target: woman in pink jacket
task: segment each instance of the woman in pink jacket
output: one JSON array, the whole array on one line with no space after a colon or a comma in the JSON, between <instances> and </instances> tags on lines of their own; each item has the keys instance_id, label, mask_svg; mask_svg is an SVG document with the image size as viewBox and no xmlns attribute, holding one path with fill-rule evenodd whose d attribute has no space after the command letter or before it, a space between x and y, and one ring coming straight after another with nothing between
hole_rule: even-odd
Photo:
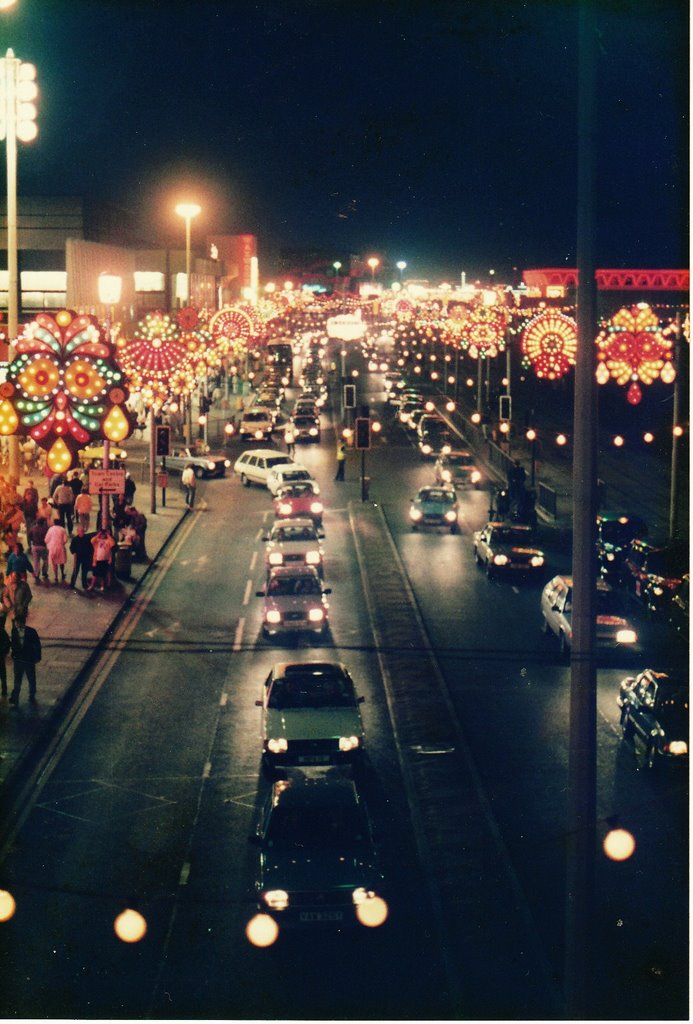
<instances>
[{"instance_id":1,"label":"woman in pink jacket","mask_svg":"<svg viewBox=\"0 0 693 1024\"><path fill-rule=\"evenodd\" d=\"M48 552L48 561L54 572L54 582L58 583L58 568L60 570L62 582L65 582L65 566L67 559L67 548L68 536L65 528L58 523L54 523L48 530L45 536L45 542Z\"/></svg>"}]
</instances>

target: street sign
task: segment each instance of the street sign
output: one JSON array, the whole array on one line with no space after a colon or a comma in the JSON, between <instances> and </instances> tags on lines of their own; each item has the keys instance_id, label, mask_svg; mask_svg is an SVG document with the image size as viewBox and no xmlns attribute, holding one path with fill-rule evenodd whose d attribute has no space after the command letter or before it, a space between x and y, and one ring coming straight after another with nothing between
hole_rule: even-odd
<instances>
[{"instance_id":1,"label":"street sign","mask_svg":"<svg viewBox=\"0 0 693 1024\"><path fill-rule=\"evenodd\" d=\"M89 472L89 492L92 494L124 494L125 486L125 470L105 469L91 469Z\"/></svg>"}]
</instances>

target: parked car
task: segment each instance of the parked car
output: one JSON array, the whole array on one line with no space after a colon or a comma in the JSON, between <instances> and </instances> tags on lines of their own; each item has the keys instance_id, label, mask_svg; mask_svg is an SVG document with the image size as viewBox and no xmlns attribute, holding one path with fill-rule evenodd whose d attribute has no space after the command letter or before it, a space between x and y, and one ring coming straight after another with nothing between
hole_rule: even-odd
<instances>
[{"instance_id":1,"label":"parked car","mask_svg":"<svg viewBox=\"0 0 693 1024\"><path fill-rule=\"evenodd\" d=\"M454 449L447 453L440 454L435 463L434 470L436 484L450 484L455 487L471 485L479 490L482 480L482 475L471 452L466 450Z\"/></svg>"},{"instance_id":2,"label":"parked car","mask_svg":"<svg viewBox=\"0 0 693 1024\"><path fill-rule=\"evenodd\" d=\"M267 571L276 566L310 565L315 567L322 578L324 571L324 552L316 526L311 519L289 518L275 521L269 533L262 537L266 543L265 554L265 563Z\"/></svg>"},{"instance_id":3,"label":"parked car","mask_svg":"<svg viewBox=\"0 0 693 1024\"><path fill-rule=\"evenodd\" d=\"M331 588L324 588L314 567L281 567L270 569L265 589L256 592L258 597L263 597L262 628L263 636L272 636L281 633L308 632L321 636L327 631L329 606L325 596L331 593Z\"/></svg>"},{"instance_id":4,"label":"parked car","mask_svg":"<svg viewBox=\"0 0 693 1024\"><path fill-rule=\"evenodd\" d=\"M275 449L251 449L241 454L234 464L234 472L240 477L241 483L245 486L255 483L267 486L267 477L270 470L282 465L296 465L291 456Z\"/></svg>"},{"instance_id":5,"label":"parked car","mask_svg":"<svg viewBox=\"0 0 693 1024\"><path fill-rule=\"evenodd\" d=\"M544 571L545 559L544 552L533 545L533 531L530 526L491 521L481 530L474 533L473 542L473 550L476 563L485 568L487 576L491 577L501 572L520 573L535 575Z\"/></svg>"},{"instance_id":6,"label":"parked car","mask_svg":"<svg viewBox=\"0 0 693 1024\"><path fill-rule=\"evenodd\" d=\"M241 440L246 440L250 439L259 440L266 440L270 438L274 428L274 418L266 408L256 408L254 405L252 408L243 412L238 429L238 433Z\"/></svg>"},{"instance_id":7,"label":"parked car","mask_svg":"<svg viewBox=\"0 0 693 1024\"><path fill-rule=\"evenodd\" d=\"M688 542L676 541L664 546L655 546L639 539L633 541L625 555L623 564L626 588L653 615L668 612L669 602L674 591L680 584L689 567L689 553Z\"/></svg>"},{"instance_id":8,"label":"parked car","mask_svg":"<svg viewBox=\"0 0 693 1024\"><path fill-rule=\"evenodd\" d=\"M647 535L647 525L641 517L629 514L609 513L599 513L597 517L597 553L600 572L608 580L621 580L625 557L633 541L637 539L641 539Z\"/></svg>"},{"instance_id":9,"label":"parked car","mask_svg":"<svg viewBox=\"0 0 693 1024\"><path fill-rule=\"evenodd\" d=\"M86 468L102 468L104 456L104 445L96 446L93 445L79 450L78 455L80 464ZM126 450L112 443L109 447L109 468L122 468L127 458L128 454Z\"/></svg>"},{"instance_id":10,"label":"parked car","mask_svg":"<svg viewBox=\"0 0 693 1024\"><path fill-rule=\"evenodd\" d=\"M459 506L454 488L425 486L420 488L415 497L411 499L409 514L412 530L416 531L419 527L435 526L448 528L451 533L459 533L458 516Z\"/></svg>"},{"instance_id":11,"label":"parked car","mask_svg":"<svg viewBox=\"0 0 693 1024\"><path fill-rule=\"evenodd\" d=\"M322 524L324 506L319 497L319 488L315 482L306 480L280 486L274 496L273 504L275 518L280 519L296 517L309 517L319 528Z\"/></svg>"},{"instance_id":12,"label":"parked car","mask_svg":"<svg viewBox=\"0 0 693 1024\"><path fill-rule=\"evenodd\" d=\"M621 725L624 739L636 739L644 745L647 766L653 767L657 761L672 761L687 767L689 747L689 693L687 681L664 672L660 672L647 668L634 677L628 677L621 682L617 699L621 712Z\"/></svg>"},{"instance_id":13,"label":"parked car","mask_svg":"<svg viewBox=\"0 0 693 1024\"><path fill-rule=\"evenodd\" d=\"M166 470L175 473L181 473L187 465L192 465L197 479L225 477L226 469L231 466L230 460L225 455L215 455L211 453L201 454L196 454L189 447L174 447L166 458Z\"/></svg>"},{"instance_id":14,"label":"parked car","mask_svg":"<svg viewBox=\"0 0 693 1024\"><path fill-rule=\"evenodd\" d=\"M340 928L358 925L357 907L382 893L383 884L368 813L352 779L332 773L315 776L296 775L274 783L267 797L257 829L251 840L259 849L257 882L258 910L273 917L280 927Z\"/></svg>"},{"instance_id":15,"label":"parked car","mask_svg":"<svg viewBox=\"0 0 693 1024\"><path fill-rule=\"evenodd\" d=\"M319 661L283 662L275 664L264 682L262 696L254 703L262 709L263 768L270 774L276 767L297 766L323 766L348 763L355 766L363 755L364 733L360 710L364 697L357 696L352 678L344 664Z\"/></svg>"},{"instance_id":16,"label":"parked car","mask_svg":"<svg viewBox=\"0 0 693 1024\"><path fill-rule=\"evenodd\" d=\"M302 482L307 481L311 482L319 494L319 486L308 469L296 463L290 464L278 464L270 469L267 475L267 487L274 496L281 487L287 484Z\"/></svg>"},{"instance_id":17,"label":"parked car","mask_svg":"<svg viewBox=\"0 0 693 1024\"><path fill-rule=\"evenodd\" d=\"M623 597L604 580L598 578L596 596L596 644L599 651L632 655L640 651L641 646L637 630L627 614ZM543 589L540 605L543 633L553 634L558 638L561 654L566 656L572 645L572 576L558 576L552 578Z\"/></svg>"}]
</instances>

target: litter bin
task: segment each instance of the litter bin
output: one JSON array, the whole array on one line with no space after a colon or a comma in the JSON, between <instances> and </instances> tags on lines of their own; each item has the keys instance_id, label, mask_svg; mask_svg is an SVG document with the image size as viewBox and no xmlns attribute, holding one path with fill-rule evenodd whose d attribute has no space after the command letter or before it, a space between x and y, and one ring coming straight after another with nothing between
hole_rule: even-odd
<instances>
[{"instance_id":1,"label":"litter bin","mask_svg":"<svg viewBox=\"0 0 693 1024\"><path fill-rule=\"evenodd\" d=\"M119 579L131 579L131 573L133 554L133 550L132 545L126 544L119 544L116 548L114 566L115 574Z\"/></svg>"}]
</instances>

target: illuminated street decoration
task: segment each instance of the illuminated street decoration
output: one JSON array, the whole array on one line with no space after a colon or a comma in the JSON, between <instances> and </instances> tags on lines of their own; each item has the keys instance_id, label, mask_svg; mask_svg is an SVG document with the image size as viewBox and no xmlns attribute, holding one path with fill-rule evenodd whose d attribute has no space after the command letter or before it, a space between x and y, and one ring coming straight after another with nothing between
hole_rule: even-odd
<instances>
[{"instance_id":1,"label":"illuminated street decoration","mask_svg":"<svg viewBox=\"0 0 693 1024\"><path fill-rule=\"evenodd\" d=\"M122 340L117 347L117 359L135 389L151 388L156 392L165 392L171 373L182 364L186 356L185 346L181 344L178 327L168 315L156 312L148 315L138 323L132 340Z\"/></svg>"},{"instance_id":2,"label":"illuminated street decoration","mask_svg":"<svg viewBox=\"0 0 693 1024\"><path fill-rule=\"evenodd\" d=\"M504 307L497 305L488 306L478 305L472 309L460 335L460 342L462 347L467 349L468 354L473 358L492 358L505 349L505 332L508 322L508 316Z\"/></svg>"},{"instance_id":3,"label":"illuminated street decoration","mask_svg":"<svg viewBox=\"0 0 693 1024\"><path fill-rule=\"evenodd\" d=\"M598 352L597 382L604 385L611 378L621 385L631 382L626 397L630 404L635 405L641 401L642 393L639 382L649 385L661 376L665 383L675 380L675 371L672 361L672 343L661 331L658 317L648 304L640 303L629 308L625 306L615 314L595 340Z\"/></svg>"},{"instance_id":4,"label":"illuminated street decoration","mask_svg":"<svg viewBox=\"0 0 693 1024\"><path fill-rule=\"evenodd\" d=\"M556 380L562 378L575 364L577 345L577 326L575 320L563 314L551 310L543 312L536 316L527 324L522 337L522 351L534 369L540 379Z\"/></svg>"},{"instance_id":5,"label":"illuminated street decoration","mask_svg":"<svg viewBox=\"0 0 693 1024\"><path fill-rule=\"evenodd\" d=\"M181 330L186 331L192 331L197 327L200 320L200 314L197 308L193 306L187 306L180 309L176 314L176 321Z\"/></svg>"},{"instance_id":6,"label":"illuminated street decoration","mask_svg":"<svg viewBox=\"0 0 693 1024\"><path fill-rule=\"evenodd\" d=\"M120 442L130 435L134 425L125 405L128 396L123 374L113 359L113 350L95 317L61 309L55 316L43 313L24 328L23 334L16 342L16 356L8 368L6 381L0 388L0 433L9 434L23 428L34 441L48 452L48 466L56 473L70 467L79 448L99 438Z\"/></svg>"},{"instance_id":7,"label":"illuminated street decoration","mask_svg":"<svg viewBox=\"0 0 693 1024\"><path fill-rule=\"evenodd\" d=\"M207 326L222 354L227 354L233 350L238 350L240 342L246 349L250 347L255 330L255 323L248 310L238 306L225 306L220 310L212 315Z\"/></svg>"}]
</instances>

